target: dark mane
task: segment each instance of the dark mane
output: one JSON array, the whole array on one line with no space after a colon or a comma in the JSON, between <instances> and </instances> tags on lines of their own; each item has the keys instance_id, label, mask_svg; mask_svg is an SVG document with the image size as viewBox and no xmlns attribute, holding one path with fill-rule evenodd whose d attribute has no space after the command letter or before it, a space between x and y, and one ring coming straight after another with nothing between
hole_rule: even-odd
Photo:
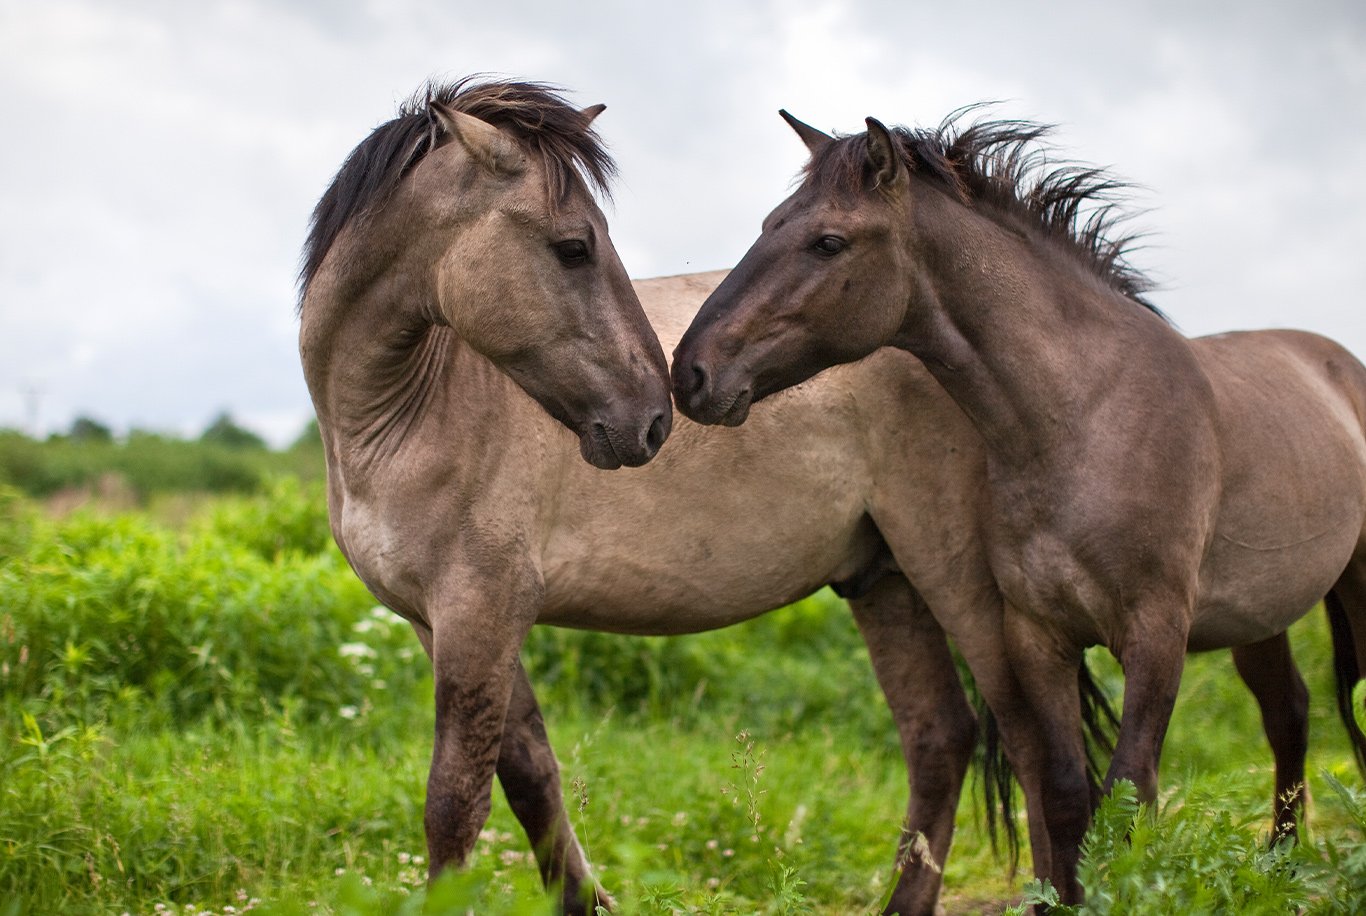
<instances>
[{"instance_id":1,"label":"dark mane","mask_svg":"<svg viewBox=\"0 0 1366 916\"><path fill-rule=\"evenodd\" d=\"M440 129L430 106L432 101L479 118L509 132L543 165L552 202L561 201L577 176L605 194L616 167L584 112L570 104L556 87L534 82L504 81L479 81L469 76L454 83L426 85L402 104L396 117L378 127L351 152L314 209L299 271L301 301L333 242L348 223L383 206L405 175L440 143Z\"/></svg>"},{"instance_id":2,"label":"dark mane","mask_svg":"<svg viewBox=\"0 0 1366 916\"><path fill-rule=\"evenodd\" d=\"M1161 316L1161 312L1143 296L1156 285L1127 260L1140 234L1118 229L1131 215L1124 210L1124 194L1131 186L1114 178L1104 169L1050 162L1044 140L1054 127L1020 120L977 120L963 125L966 117L982 109L978 104L951 112L936 129L895 127L890 131L904 162L910 170L940 183L965 204L983 202L997 211L1020 216L1050 238L1058 239L1077 253L1088 267L1120 293ZM866 133L841 137L819 149L806 167L807 180L827 190L848 193L864 186L867 179L868 141Z\"/></svg>"}]
</instances>

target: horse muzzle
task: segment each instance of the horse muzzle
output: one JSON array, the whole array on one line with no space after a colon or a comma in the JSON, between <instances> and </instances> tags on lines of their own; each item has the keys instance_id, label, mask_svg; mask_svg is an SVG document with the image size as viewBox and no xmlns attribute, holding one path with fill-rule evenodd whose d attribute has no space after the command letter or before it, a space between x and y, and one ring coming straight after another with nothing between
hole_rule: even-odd
<instances>
[{"instance_id":1,"label":"horse muzzle","mask_svg":"<svg viewBox=\"0 0 1366 916\"><path fill-rule=\"evenodd\" d=\"M639 421L615 418L605 415L588 422L580 432L580 451L584 460L595 467L606 470L614 470L623 466L634 467L646 464L657 454L671 430L672 412L666 405L665 409L647 415Z\"/></svg>"},{"instance_id":2,"label":"horse muzzle","mask_svg":"<svg viewBox=\"0 0 1366 916\"><path fill-rule=\"evenodd\" d=\"M676 360L671 373L675 402L682 413L696 422L706 425L740 426L747 418L754 393L751 385L739 384L733 373L727 373L732 377L719 379L706 362L699 360Z\"/></svg>"}]
</instances>

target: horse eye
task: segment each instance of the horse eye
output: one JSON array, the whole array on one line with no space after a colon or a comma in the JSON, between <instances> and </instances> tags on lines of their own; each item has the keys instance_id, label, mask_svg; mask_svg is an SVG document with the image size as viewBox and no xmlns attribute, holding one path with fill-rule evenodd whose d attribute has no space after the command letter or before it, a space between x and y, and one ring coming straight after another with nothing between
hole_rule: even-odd
<instances>
[{"instance_id":1,"label":"horse eye","mask_svg":"<svg viewBox=\"0 0 1366 916\"><path fill-rule=\"evenodd\" d=\"M818 253L825 256L832 256L839 253L845 248L846 244L845 240L836 236L828 235L820 238L813 244L813 249Z\"/></svg>"},{"instance_id":2,"label":"horse eye","mask_svg":"<svg viewBox=\"0 0 1366 916\"><path fill-rule=\"evenodd\" d=\"M575 239L556 243L552 247L561 263L567 267L576 267L585 263L588 259L588 247L583 241Z\"/></svg>"}]
</instances>

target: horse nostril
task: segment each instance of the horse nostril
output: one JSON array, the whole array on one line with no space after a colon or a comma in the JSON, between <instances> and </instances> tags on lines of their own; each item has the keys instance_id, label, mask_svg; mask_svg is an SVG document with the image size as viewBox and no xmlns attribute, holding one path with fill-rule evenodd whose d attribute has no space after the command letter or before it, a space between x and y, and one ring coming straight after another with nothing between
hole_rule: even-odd
<instances>
[{"instance_id":1,"label":"horse nostril","mask_svg":"<svg viewBox=\"0 0 1366 916\"><path fill-rule=\"evenodd\" d=\"M662 413L657 415L650 425L646 435L646 446L651 454L656 453L662 445L667 435L666 423L668 418Z\"/></svg>"},{"instance_id":2,"label":"horse nostril","mask_svg":"<svg viewBox=\"0 0 1366 916\"><path fill-rule=\"evenodd\" d=\"M692 370L692 389L687 393L695 395L705 390L708 380L706 371L700 363L694 363Z\"/></svg>"}]
</instances>

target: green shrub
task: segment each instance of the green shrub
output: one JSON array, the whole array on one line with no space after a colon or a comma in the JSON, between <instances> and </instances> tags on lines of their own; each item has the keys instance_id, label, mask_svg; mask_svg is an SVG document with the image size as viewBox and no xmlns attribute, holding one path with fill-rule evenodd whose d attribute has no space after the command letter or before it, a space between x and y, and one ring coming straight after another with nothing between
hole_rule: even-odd
<instances>
[{"instance_id":1,"label":"green shrub","mask_svg":"<svg viewBox=\"0 0 1366 916\"><path fill-rule=\"evenodd\" d=\"M90 435L55 437L39 442L12 430L0 430L0 485L10 485L31 496L46 497L62 490L94 487L110 475L124 482L142 499L168 492L252 493L261 490L273 477L286 475L319 480L324 474L321 441L306 437L286 451L275 452L256 447L243 447L238 440L221 436L195 442L135 429L122 443Z\"/></svg>"},{"instance_id":2,"label":"green shrub","mask_svg":"<svg viewBox=\"0 0 1366 916\"><path fill-rule=\"evenodd\" d=\"M279 477L269 482L261 494L248 497L227 497L212 501L191 525L191 531L206 537L218 538L249 550L268 560L275 560L287 554L313 555L328 551L333 543L328 519L325 488L322 481L301 482L297 477Z\"/></svg>"},{"instance_id":3,"label":"green shrub","mask_svg":"<svg viewBox=\"0 0 1366 916\"><path fill-rule=\"evenodd\" d=\"M1014 916L1022 916L1028 904L1047 904L1057 916L1107 916L1111 914L1273 914L1300 912L1337 916L1359 913L1361 900L1366 900L1366 796L1347 788L1329 774L1323 774L1347 810L1357 836L1349 839L1327 838L1320 846L1310 841L1268 843L1266 811L1247 807L1241 777L1220 777L1198 781L1192 773L1186 780L1197 784L1174 795L1156 811L1138 803L1134 784L1121 780L1100 806L1084 842L1078 877L1086 896L1081 906L1059 906L1056 891L1047 883L1031 882L1021 904L1007 911Z\"/></svg>"},{"instance_id":4,"label":"green shrub","mask_svg":"<svg viewBox=\"0 0 1366 916\"><path fill-rule=\"evenodd\" d=\"M611 708L632 716L673 719L686 724L714 715L717 708L746 710L746 726L792 729L806 724L836 720L866 724L870 733L895 743L895 736L887 734L888 717L862 642L846 605L827 590L736 627L706 633L674 637L638 637L546 627L534 628L523 649L523 660L542 701L590 714Z\"/></svg>"},{"instance_id":5,"label":"green shrub","mask_svg":"<svg viewBox=\"0 0 1366 916\"><path fill-rule=\"evenodd\" d=\"M374 602L333 547L305 552L300 544L316 547L319 535L298 519L287 539L274 526L277 517L263 505L254 510L223 510L238 521L231 526L248 546L228 539L211 522L188 534L177 534L133 514L104 518L82 512L51 526L48 536L0 564L0 602L5 638L0 644L0 685L10 698L39 702L47 712L94 722L129 697L144 696L175 720L211 715L223 720L295 703L307 718L335 717L364 707L375 685L408 691L425 674L425 662L414 664L420 649L406 626L385 610L373 615Z\"/></svg>"}]
</instances>

